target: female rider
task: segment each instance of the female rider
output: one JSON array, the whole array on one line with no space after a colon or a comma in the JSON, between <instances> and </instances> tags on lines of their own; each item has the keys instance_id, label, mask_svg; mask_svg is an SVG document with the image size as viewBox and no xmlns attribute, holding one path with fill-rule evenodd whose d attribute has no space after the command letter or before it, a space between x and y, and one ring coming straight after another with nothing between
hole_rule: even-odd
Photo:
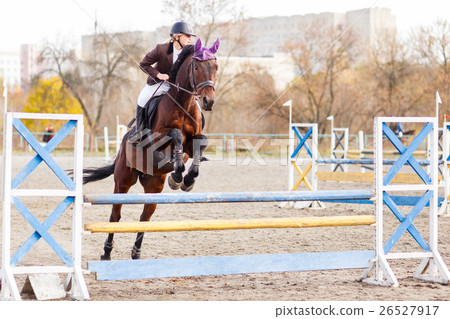
<instances>
[{"instance_id":1,"label":"female rider","mask_svg":"<svg viewBox=\"0 0 450 319\"><path fill-rule=\"evenodd\" d=\"M166 82L169 78L169 72L177 58L183 47L191 43L191 37L196 37L190 25L183 21L173 23L170 33L170 39L165 43L157 45L153 50L148 53L140 63L140 67L148 76L146 85L142 90L138 98L136 110L136 130L129 140L134 143L140 142L144 134L142 132L145 127L145 109L149 100L153 97L167 93L171 86Z\"/></svg>"}]
</instances>

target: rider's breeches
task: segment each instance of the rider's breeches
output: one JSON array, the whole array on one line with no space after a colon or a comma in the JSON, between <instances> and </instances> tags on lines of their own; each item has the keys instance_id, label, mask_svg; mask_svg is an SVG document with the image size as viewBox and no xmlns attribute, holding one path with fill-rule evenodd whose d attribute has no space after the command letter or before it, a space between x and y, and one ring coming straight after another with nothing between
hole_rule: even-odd
<instances>
[{"instance_id":1,"label":"rider's breeches","mask_svg":"<svg viewBox=\"0 0 450 319\"><path fill-rule=\"evenodd\" d=\"M141 107L145 107L145 106L150 99L154 96L158 96L168 92L170 88L169 84L165 82L161 83L163 84L159 83L151 85L146 84L144 88L142 89L138 98L137 105Z\"/></svg>"}]
</instances>

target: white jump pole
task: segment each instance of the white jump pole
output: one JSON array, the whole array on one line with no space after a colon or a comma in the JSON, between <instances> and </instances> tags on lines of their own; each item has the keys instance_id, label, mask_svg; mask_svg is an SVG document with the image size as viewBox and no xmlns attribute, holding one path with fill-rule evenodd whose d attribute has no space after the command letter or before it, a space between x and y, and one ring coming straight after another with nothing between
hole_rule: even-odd
<instances>
[{"instance_id":1,"label":"white jump pole","mask_svg":"<svg viewBox=\"0 0 450 319\"><path fill-rule=\"evenodd\" d=\"M439 215L450 216L450 208L448 203L450 194L450 168L449 170L450 161L448 160L450 156L450 122L444 121L443 126L443 158L444 164L443 162L442 170L444 186L444 200L443 200L439 211Z\"/></svg>"},{"instance_id":2,"label":"white jump pole","mask_svg":"<svg viewBox=\"0 0 450 319\"><path fill-rule=\"evenodd\" d=\"M288 136L289 140L288 157L289 156L293 153L294 149L294 133L292 127L292 100L290 100L283 104L283 106L289 106L289 133L288 131L289 137ZM289 158L288 160L288 190L290 190L293 188L294 184L293 176L294 172L294 168Z\"/></svg>"},{"instance_id":3,"label":"white jump pole","mask_svg":"<svg viewBox=\"0 0 450 319\"><path fill-rule=\"evenodd\" d=\"M109 156L109 143L108 128L106 125L104 128L104 138L105 156L105 161L108 161L110 159Z\"/></svg>"}]
</instances>

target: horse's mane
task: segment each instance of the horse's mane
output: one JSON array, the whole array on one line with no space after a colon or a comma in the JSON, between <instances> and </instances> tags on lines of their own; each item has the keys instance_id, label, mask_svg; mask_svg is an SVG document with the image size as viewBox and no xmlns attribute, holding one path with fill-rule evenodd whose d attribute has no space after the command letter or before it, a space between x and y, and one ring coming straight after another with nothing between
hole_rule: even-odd
<instances>
[{"instance_id":1,"label":"horse's mane","mask_svg":"<svg viewBox=\"0 0 450 319\"><path fill-rule=\"evenodd\" d=\"M182 50L179 55L177 60L169 72L169 82L174 83L175 83L176 78L179 71L181 67L184 62L194 51L194 46L192 45L186 45Z\"/></svg>"}]
</instances>

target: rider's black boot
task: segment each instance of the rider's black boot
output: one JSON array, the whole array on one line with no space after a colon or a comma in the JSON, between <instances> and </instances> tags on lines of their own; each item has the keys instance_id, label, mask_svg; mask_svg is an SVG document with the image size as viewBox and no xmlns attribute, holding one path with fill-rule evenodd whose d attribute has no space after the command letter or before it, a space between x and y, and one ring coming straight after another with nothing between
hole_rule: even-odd
<instances>
[{"instance_id":1,"label":"rider's black boot","mask_svg":"<svg viewBox=\"0 0 450 319\"><path fill-rule=\"evenodd\" d=\"M141 107L137 104L136 111L136 128L135 132L131 135L130 134L129 140L130 142L136 144L141 142L143 138L143 131L145 127L145 108Z\"/></svg>"}]
</instances>

